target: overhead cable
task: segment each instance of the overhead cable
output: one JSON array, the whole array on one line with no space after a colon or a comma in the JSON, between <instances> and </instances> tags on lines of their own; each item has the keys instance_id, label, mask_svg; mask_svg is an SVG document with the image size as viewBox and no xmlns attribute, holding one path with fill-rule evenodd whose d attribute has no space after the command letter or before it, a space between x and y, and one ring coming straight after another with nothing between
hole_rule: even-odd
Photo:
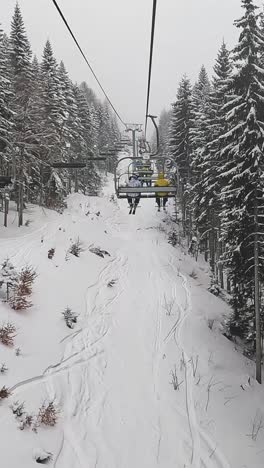
<instances>
[{"instance_id":1,"label":"overhead cable","mask_svg":"<svg viewBox=\"0 0 264 468\"><path fill-rule=\"evenodd\" d=\"M52 1L55 6L68 30L79 50L90 70L95 79L103 93L108 102L116 115L123 125L125 125L125 123L118 112L117 111L104 89L96 75L93 69L85 55L77 40L68 23L63 13L56 0L52 0Z\"/></svg>"},{"instance_id":2,"label":"overhead cable","mask_svg":"<svg viewBox=\"0 0 264 468\"><path fill-rule=\"evenodd\" d=\"M149 106L150 89L151 83L152 63L153 54L154 40L155 28L156 10L157 0L153 0L152 16L151 35L150 47L149 66L148 80L147 97L146 107L145 126L145 135L146 135Z\"/></svg>"}]
</instances>

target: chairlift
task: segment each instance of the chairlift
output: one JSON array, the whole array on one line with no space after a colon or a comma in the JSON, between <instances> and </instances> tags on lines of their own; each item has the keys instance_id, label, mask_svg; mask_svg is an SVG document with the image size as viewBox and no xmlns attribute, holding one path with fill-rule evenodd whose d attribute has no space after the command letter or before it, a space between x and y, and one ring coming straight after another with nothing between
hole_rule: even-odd
<instances>
[{"instance_id":1,"label":"chairlift","mask_svg":"<svg viewBox=\"0 0 264 468\"><path fill-rule=\"evenodd\" d=\"M159 173L157 169L156 162L165 159L160 157L152 157L151 160L152 169L148 177L140 176L138 169L142 163L142 158L135 158L132 156L126 156L128 157L121 158L116 165L114 174L115 190L118 199L126 198L131 193L140 193L142 198L156 198L156 194L160 192L166 193L166 197L171 198L175 198L177 193L178 181L178 173L176 170L176 177L177 181L175 184L175 172L169 171L165 171L165 178L174 181L169 187L155 187L155 183L158 178ZM127 187L128 179L133 172L139 175L139 180L143 183L147 182L147 186L137 187ZM123 161L131 161L128 165L126 170L122 170Z\"/></svg>"}]
</instances>

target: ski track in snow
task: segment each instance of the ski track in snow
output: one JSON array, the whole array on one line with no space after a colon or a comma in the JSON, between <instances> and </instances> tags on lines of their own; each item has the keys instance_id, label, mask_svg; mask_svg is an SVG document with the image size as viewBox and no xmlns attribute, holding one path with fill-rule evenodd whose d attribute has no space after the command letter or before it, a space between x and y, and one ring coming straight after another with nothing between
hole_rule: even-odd
<instances>
[{"instance_id":1,"label":"ski track in snow","mask_svg":"<svg viewBox=\"0 0 264 468\"><path fill-rule=\"evenodd\" d=\"M180 313L168 337L169 338L173 332L176 344L180 348L184 360L185 376L186 408L192 441L192 447L191 466L195 468L231 468L228 462L223 454L213 441L210 438L199 426L196 416L195 403L193 397L193 387L195 383L193 375L193 371L190 358L186 353L184 349L184 340L182 337L182 330L184 322L191 313L191 296L189 291L187 278L183 274L178 271L178 275L182 278L182 286L185 292L186 302L185 306L183 307L178 304L180 308ZM170 266L174 269L172 261L170 261Z\"/></svg>"},{"instance_id":2,"label":"ski track in snow","mask_svg":"<svg viewBox=\"0 0 264 468\"><path fill-rule=\"evenodd\" d=\"M148 252L143 252L146 241L145 231L154 228L141 220L143 226L136 229L137 217L127 218L117 206L113 215L104 220L108 230L114 238L131 242L131 252L128 247L119 247L102 269L97 279L87 287L83 294L84 310L81 327L60 340L65 349L60 361L48 367L41 374L17 383L9 390L15 395L30 386L44 384L49 398L54 399L63 409L63 427L60 441L53 462L53 468L163 468L167 468L161 457L162 451L167 449L166 441L165 422L163 418L163 402L160 385L160 368L168 343L173 339L183 359L185 380L180 390L185 392L185 409L179 405L176 410L180 418L185 419L189 428L189 433L175 421L175 437L182 438L182 446L186 448L184 452L185 461L184 465L172 463L167 467L186 468L231 468L223 453L213 440L201 428L197 420L194 397L195 380L190 359L185 350L184 341L184 324L192 312L191 297L187 279L179 270L174 258L169 259L170 274L165 268L161 260L164 251L162 247L164 241L155 234L149 241L156 249L155 254L148 257ZM117 449L118 441L114 444L113 435L109 432L107 416L112 406L116 409L116 399L114 383L109 387L105 375L109 366L114 365L113 356L117 359L125 379L130 375L119 348L109 357L105 345L109 336L119 328L122 317L120 310L125 302L124 296L128 288L133 289L131 283L137 277L137 270L139 276L150 288L144 297L144 288L136 292L142 300L140 304L143 309L152 309L152 317L155 321L153 338L149 401L146 401L151 420L144 420L145 427L138 426L139 436L137 449L146 462L140 466L128 458L132 447L120 447L120 454ZM48 231L45 240L53 239L61 223L52 220L40 229L23 237L6 241L6 247L10 246L10 260L19 265L29 261L31 252L39 243L39 236ZM170 284L170 296L176 300L177 317L169 332L165 334L163 324L165 318L161 289L168 291L167 284ZM113 414L113 424L122 432L122 425L129 435L131 421L126 420L127 415L131 417L134 413L141 423L140 414L127 395L128 409ZM175 277L180 278L185 300L184 305L177 301L178 291L175 285ZM150 447L144 446L144 430L150 434L149 438L154 444ZM118 279L116 284L112 289L105 286L113 279ZM133 234L128 230L133 226ZM153 450L153 454L144 453Z\"/></svg>"}]
</instances>

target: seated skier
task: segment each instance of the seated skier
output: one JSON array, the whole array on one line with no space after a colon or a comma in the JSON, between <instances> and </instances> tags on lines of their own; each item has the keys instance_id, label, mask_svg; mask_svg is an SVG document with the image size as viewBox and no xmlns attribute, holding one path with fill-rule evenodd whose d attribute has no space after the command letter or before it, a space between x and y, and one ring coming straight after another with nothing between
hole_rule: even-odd
<instances>
[{"instance_id":1,"label":"seated skier","mask_svg":"<svg viewBox=\"0 0 264 468\"><path fill-rule=\"evenodd\" d=\"M158 206L158 211L160 211L161 205L162 203L163 207L163 210L165 210L166 204L168 200L167 193L165 192L157 192L156 195L156 202ZM168 187L170 184L168 180L164 178L164 174L161 172L160 174L159 172L158 178L155 184L155 187Z\"/></svg>"},{"instance_id":2,"label":"seated skier","mask_svg":"<svg viewBox=\"0 0 264 468\"><path fill-rule=\"evenodd\" d=\"M140 198L140 193L134 192L136 193L131 193L127 194L127 197L130 208L129 214L135 214ZM141 187L141 183L138 179L138 175L134 174L133 175L129 177L129 181L127 185L129 187L134 187L132 188Z\"/></svg>"}]
</instances>

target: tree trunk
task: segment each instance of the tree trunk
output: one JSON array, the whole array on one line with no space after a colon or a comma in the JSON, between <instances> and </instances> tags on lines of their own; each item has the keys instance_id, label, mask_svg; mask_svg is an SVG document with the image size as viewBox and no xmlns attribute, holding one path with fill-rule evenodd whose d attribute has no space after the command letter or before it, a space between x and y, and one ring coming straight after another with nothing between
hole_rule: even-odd
<instances>
[{"instance_id":1,"label":"tree trunk","mask_svg":"<svg viewBox=\"0 0 264 468\"><path fill-rule=\"evenodd\" d=\"M262 358L261 337L261 332L260 309L260 304L259 297L260 299L259 288L259 263L258 230L258 214L257 197L257 193L255 194L254 207L255 230L254 241L254 272L255 300L255 317L256 339L256 380L261 384L261 362Z\"/></svg>"}]
</instances>

